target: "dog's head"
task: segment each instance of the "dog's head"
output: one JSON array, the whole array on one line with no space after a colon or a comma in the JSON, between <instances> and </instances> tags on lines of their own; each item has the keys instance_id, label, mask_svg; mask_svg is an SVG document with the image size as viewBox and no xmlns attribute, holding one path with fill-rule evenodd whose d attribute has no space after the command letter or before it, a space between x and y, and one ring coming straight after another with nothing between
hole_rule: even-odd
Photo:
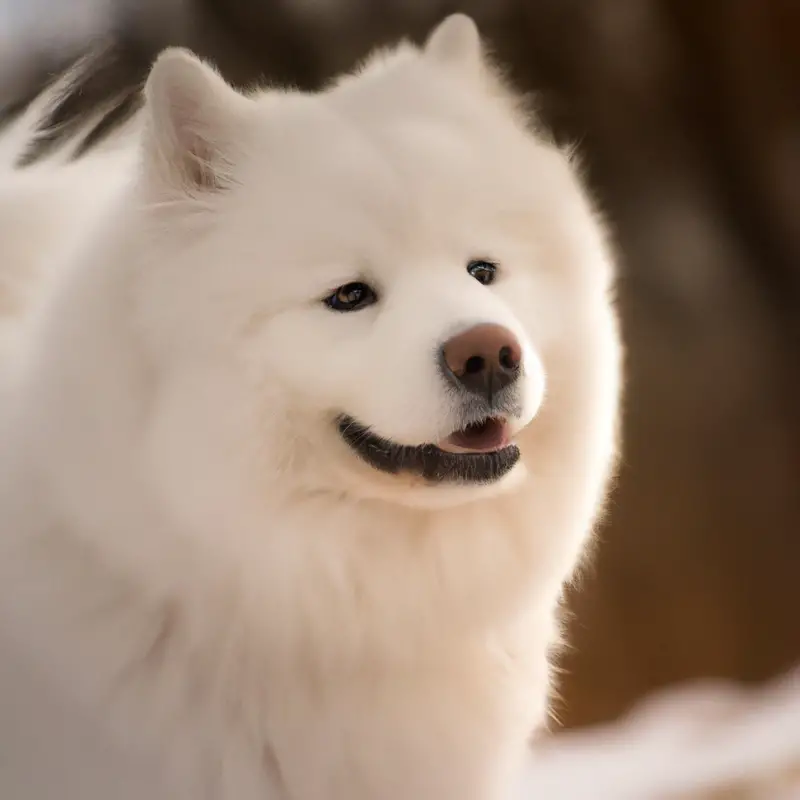
<instances>
[{"instance_id":1,"label":"dog's head","mask_svg":"<svg viewBox=\"0 0 800 800\"><path fill-rule=\"evenodd\" d=\"M420 50L409 45L374 58L359 71L316 95L267 91L245 96L234 91L211 69L183 52L168 52L156 63L147 86L147 121L138 191L145 225L137 236L136 319L158 377L153 451L163 474L195 475L197 491L212 493L240 481L289 486L418 504L448 503L510 488L530 467L524 437L549 394L548 354L565 337L586 338L591 327L572 324L605 301L606 263L597 258L599 234L566 157L527 129L521 111L485 62L476 28L466 17L445 20Z\"/></svg>"}]
</instances>

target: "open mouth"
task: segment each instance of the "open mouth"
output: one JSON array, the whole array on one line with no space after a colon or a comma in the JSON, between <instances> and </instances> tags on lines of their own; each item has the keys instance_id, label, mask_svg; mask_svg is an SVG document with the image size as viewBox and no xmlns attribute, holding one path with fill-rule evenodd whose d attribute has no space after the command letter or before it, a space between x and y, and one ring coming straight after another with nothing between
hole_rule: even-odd
<instances>
[{"instance_id":1,"label":"open mouth","mask_svg":"<svg viewBox=\"0 0 800 800\"><path fill-rule=\"evenodd\" d=\"M345 442L366 462L375 468L391 474L407 473L417 475L432 483L486 484L498 480L510 471L519 460L520 451L510 440L510 427L503 417L491 417L455 432L439 443L414 446L401 445L372 433L370 429L348 416L342 414L337 421L338 429Z\"/></svg>"},{"instance_id":2,"label":"open mouth","mask_svg":"<svg viewBox=\"0 0 800 800\"><path fill-rule=\"evenodd\" d=\"M498 417L490 417L479 423L469 425L463 429L455 432L436 446L446 452L462 454L490 453L501 450L510 444L509 426L505 419Z\"/></svg>"}]
</instances>

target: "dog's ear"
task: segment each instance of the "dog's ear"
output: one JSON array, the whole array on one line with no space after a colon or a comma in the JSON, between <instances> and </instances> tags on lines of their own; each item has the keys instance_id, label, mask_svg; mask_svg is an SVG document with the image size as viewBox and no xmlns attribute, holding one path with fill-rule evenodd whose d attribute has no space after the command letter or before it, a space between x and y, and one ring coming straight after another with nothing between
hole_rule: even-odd
<instances>
[{"instance_id":1,"label":"dog's ear","mask_svg":"<svg viewBox=\"0 0 800 800\"><path fill-rule=\"evenodd\" d=\"M476 25L472 19L465 14L457 13L446 17L430 35L424 47L425 54L430 58L445 66L455 69L469 77L477 77L481 71L483 64L481 39Z\"/></svg>"},{"instance_id":2,"label":"dog's ear","mask_svg":"<svg viewBox=\"0 0 800 800\"><path fill-rule=\"evenodd\" d=\"M153 66L145 88L147 116L144 144L144 166L148 176L168 191L194 195L221 190L229 181L237 131L250 101L230 87L215 70L184 50L172 47L162 53Z\"/></svg>"}]
</instances>

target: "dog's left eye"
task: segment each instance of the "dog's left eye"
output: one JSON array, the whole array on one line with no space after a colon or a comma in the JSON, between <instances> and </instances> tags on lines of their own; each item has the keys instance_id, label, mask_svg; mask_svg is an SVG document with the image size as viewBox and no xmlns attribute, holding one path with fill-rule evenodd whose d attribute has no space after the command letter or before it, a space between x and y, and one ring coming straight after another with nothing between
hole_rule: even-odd
<instances>
[{"instance_id":1,"label":"dog's left eye","mask_svg":"<svg viewBox=\"0 0 800 800\"><path fill-rule=\"evenodd\" d=\"M469 262L467 269L468 273L483 285L489 285L493 283L495 279L497 270L497 265L491 262L484 260L474 260Z\"/></svg>"},{"instance_id":2,"label":"dog's left eye","mask_svg":"<svg viewBox=\"0 0 800 800\"><path fill-rule=\"evenodd\" d=\"M377 296L374 290L368 285L362 282L353 282L342 286L324 300L325 304L333 310L341 312L347 312L359 310L373 304L377 301Z\"/></svg>"}]
</instances>

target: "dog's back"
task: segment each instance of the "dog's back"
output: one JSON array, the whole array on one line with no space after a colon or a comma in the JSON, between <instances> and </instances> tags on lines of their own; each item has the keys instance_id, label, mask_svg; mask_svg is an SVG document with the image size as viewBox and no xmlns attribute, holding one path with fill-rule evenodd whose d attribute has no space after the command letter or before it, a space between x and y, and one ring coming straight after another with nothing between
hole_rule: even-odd
<instances>
[{"instance_id":1,"label":"dog's back","mask_svg":"<svg viewBox=\"0 0 800 800\"><path fill-rule=\"evenodd\" d=\"M5 363L13 347L14 339L29 311L41 296L50 276L57 274L58 265L77 243L128 174L127 166L136 155L131 143L137 124L135 109L124 120L116 110L119 101L107 97L94 108L86 108L85 113L68 119L65 115L93 78L109 48L104 45L71 64L24 107L6 116L0 135L0 239L3 243L3 257L0 263L0 361ZM96 133L99 124L110 134L102 137Z\"/></svg>"}]
</instances>

